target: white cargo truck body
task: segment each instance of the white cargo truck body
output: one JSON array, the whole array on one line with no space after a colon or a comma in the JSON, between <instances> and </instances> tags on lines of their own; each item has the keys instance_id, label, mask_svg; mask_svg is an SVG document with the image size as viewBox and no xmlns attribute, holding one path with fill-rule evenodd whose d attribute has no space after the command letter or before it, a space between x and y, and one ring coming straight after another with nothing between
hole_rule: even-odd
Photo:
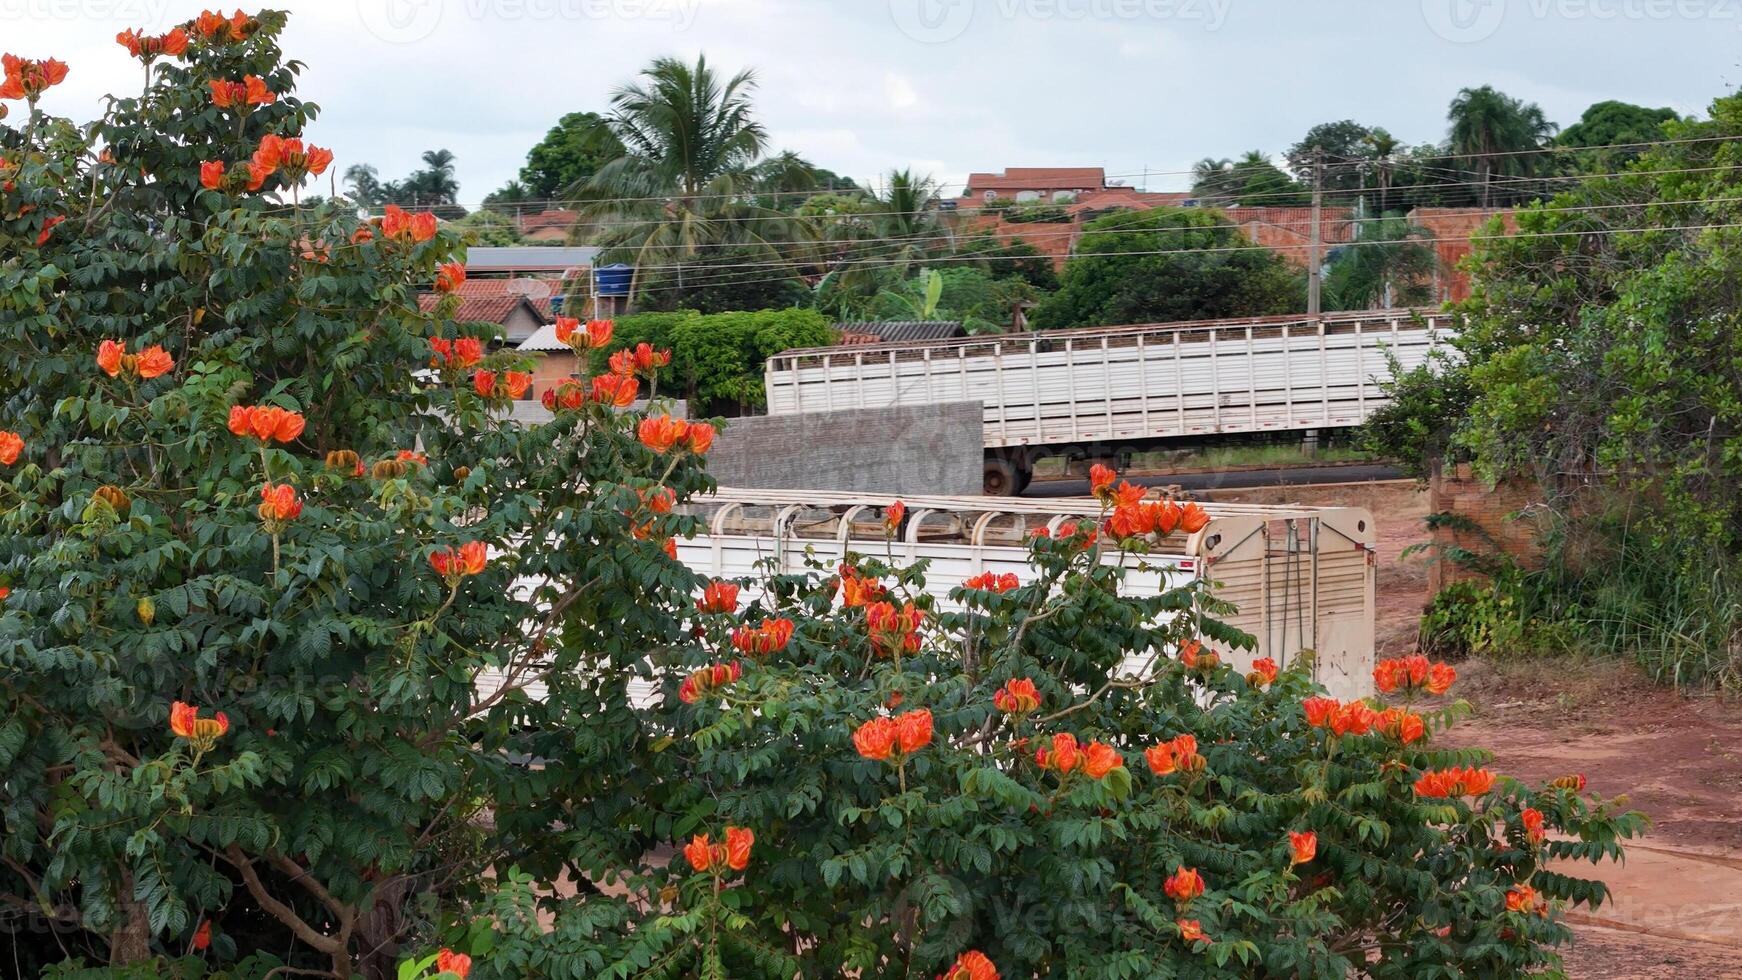
<instances>
[{"instance_id":1,"label":"white cargo truck body","mask_svg":"<svg viewBox=\"0 0 1742 980\"><path fill-rule=\"evenodd\" d=\"M1432 347L1449 333L1450 317L1438 312L1393 310L1360 313L1076 329L926 342L859 345L789 351L770 358L765 366L768 409L771 415L978 400L983 406L984 446L988 454L1045 455L1079 447L1103 447L1080 455L1097 455L1158 440L1343 428L1359 425L1388 401L1380 385L1392 377L1390 354L1405 371L1425 363Z\"/></svg>"}]
</instances>

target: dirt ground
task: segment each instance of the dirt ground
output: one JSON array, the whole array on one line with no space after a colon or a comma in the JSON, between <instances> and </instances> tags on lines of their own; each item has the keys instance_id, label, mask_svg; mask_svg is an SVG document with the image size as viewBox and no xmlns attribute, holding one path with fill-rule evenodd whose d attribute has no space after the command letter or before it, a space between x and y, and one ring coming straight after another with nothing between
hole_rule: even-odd
<instances>
[{"instance_id":1,"label":"dirt ground","mask_svg":"<svg viewBox=\"0 0 1742 980\"><path fill-rule=\"evenodd\" d=\"M1531 781L1577 772L1586 775L1592 793L1619 797L1651 818L1652 826L1627 865L1597 869L1617 900L1577 926L1578 944L1566 953L1569 976L1580 978L1742 977L1742 844L1742 703L1682 693L1653 684L1629 664L1583 658L1534 659L1511 662L1460 661L1457 695L1475 706L1476 715L1444 737L1452 745L1485 747L1494 752L1493 769ZM1425 539L1426 494L1407 482L1338 487L1287 488L1219 493L1217 499L1240 502L1362 506L1373 511L1380 531L1376 639L1381 656L1411 652L1427 593L1426 554L1402 559L1404 549Z\"/></svg>"}]
</instances>

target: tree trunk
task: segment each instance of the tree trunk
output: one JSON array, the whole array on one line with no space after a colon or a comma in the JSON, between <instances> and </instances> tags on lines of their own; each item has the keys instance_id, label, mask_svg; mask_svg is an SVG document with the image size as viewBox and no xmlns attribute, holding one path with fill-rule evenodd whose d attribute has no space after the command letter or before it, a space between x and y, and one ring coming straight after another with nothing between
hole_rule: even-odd
<instances>
[{"instance_id":1,"label":"tree trunk","mask_svg":"<svg viewBox=\"0 0 1742 980\"><path fill-rule=\"evenodd\" d=\"M150 927L145 905L133 898L134 880L130 870L123 868L120 875L117 907L123 916L122 923L110 937L109 966L123 966L143 961L151 957L150 942Z\"/></svg>"}]
</instances>

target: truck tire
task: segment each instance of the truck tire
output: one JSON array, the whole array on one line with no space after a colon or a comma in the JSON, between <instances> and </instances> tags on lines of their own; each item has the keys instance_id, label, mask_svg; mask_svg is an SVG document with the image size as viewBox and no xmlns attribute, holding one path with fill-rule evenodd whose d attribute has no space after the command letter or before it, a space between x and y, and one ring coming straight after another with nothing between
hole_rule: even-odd
<instances>
[{"instance_id":1,"label":"truck tire","mask_svg":"<svg viewBox=\"0 0 1742 980\"><path fill-rule=\"evenodd\" d=\"M1020 493L1022 488L1021 470L1016 461L1007 456L990 454L985 457L984 470L983 493L988 496L1014 496Z\"/></svg>"}]
</instances>

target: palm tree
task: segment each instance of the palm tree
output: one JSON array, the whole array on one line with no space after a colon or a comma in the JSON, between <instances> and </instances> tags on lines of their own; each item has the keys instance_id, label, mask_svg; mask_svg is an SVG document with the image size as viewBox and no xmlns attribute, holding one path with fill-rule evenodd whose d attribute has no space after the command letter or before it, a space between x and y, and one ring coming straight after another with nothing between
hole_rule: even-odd
<instances>
[{"instance_id":1,"label":"palm tree","mask_svg":"<svg viewBox=\"0 0 1742 980\"><path fill-rule=\"evenodd\" d=\"M863 215L845 213L814 223L819 266L827 270L815 287L818 305L842 316L860 315L875 296L906 281L910 266L929 257L950 251L953 232L938 213L939 187L935 180L906 169L890 172L881 188L870 196Z\"/></svg>"},{"instance_id":2,"label":"palm tree","mask_svg":"<svg viewBox=\"0 0 1742 980\"><path fill-rule=\"evenodd\" d=\"M1379 190L1379 197L1377 213L1383 215L1388 209L1388 197L1392 173L1392 156L1400 145L1400 141L1383 128L1375 128L1363 139L1371 151Z\"/></svg>"},{"instance_id":3,"label":"palm tree","mask_svg":"<svg viewBox=\"0 0 1742 980\"><path fill-rule=\"evenodd\" d=\"M693 65L661 57L641 72L641 81L622 86L611 97L611 111L598 122L593 139L615 138L625 150L571 192L583 216L572 235L576 241L604 246L604 261L629 260L639 268L675 266L698 257L706 247L722 245L762 246L773 256L768 242L786 240L778 220L780 215L755 206L749 197L755 190L752 169L768 145L765 128L753 118L751 98L757 81L749 69L722 80L702 55Z\"/></svg>"},{"instance_id":4,"label":"palm tree","mask_svg":"<svg viewBox=\"0 0 1742 980\"><path fill-rule=\"evenodd\" d=\"M1325 284L1326 309L1338 310L1386 309L1426 305L1433 300L1434 275L1439 267L1438 255L1428 240L1432 233L1424 227L1413 225L1399 217L1386 217L1362 223L1355 243L1342 249L1333 260Z\"/></svg>"},{"instance_id":5,"label":"palm tree","mask_svg":"<svg viewBox=\"0 0 1742 980\"><path fill-rule=\"evenodd\" d=\"M1452 153L1469 158L1474 164L1481 190L1481 204L1490 207L1493 199L1491 181L1493 174L1528 174L1536 167L1539 158L1531 152L1542 148L1558 132L1558 127L1548 120L1539 106L1506 95L1490 86L1462 89L1451 103L1448 112L1450 149Z\"/></svg>"},{"instance_id":6,"label":"palm tree","mask_svg":"<svg viewBox=\"0 0 1742 980\"><path fill-rule=\"evenodd\" d=\"M420 157L426 167L407 180L420 202L435 205L455 203L459 188L455 173L454 154L446 149L426 150Z\"/></svg>"}]
</instances>

